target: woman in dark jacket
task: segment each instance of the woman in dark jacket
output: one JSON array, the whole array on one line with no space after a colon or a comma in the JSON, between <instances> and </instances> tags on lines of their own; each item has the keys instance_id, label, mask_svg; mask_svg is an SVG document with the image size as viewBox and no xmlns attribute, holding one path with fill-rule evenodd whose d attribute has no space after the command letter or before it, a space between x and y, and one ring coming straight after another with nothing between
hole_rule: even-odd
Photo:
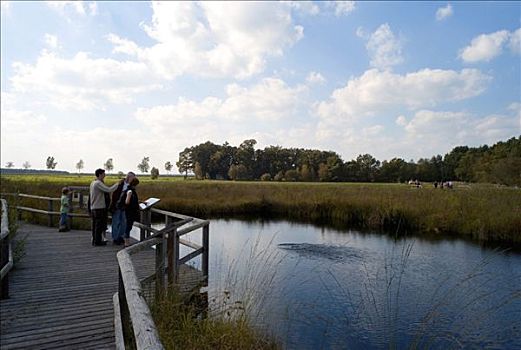
<instances>
[{"instance_id":1,"label":"woman in dark jacket","mask_svg":"<svg viewBox=\"0 0 521 350\"><path fill-rule=\"evenodd\" d=\"M139 183L139 179L135 178L130 182L128 189L126 191L126 195L122 195L121 198L122 202L124 199L124 205L121 207L124 207L126 219L126 226L124 235L125 247L128 247L130 244L130 232L133 226L134 221L139 221L139 202L138 195L136 191L136 187Z\"/></svg>"}]
</instances>

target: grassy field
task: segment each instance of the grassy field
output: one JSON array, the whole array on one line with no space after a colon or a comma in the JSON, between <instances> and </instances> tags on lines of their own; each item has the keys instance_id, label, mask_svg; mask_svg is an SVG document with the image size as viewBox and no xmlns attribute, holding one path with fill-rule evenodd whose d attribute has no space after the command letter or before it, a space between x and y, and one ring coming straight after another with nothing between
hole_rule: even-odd
<instances>
[{"instance_id":1,"label":"grassy field","mask_svg":"<svg viewBox=\"0 0 521 350\"><path fill-rule=\"evenodd\" d=\"M207 181L185 180L179 177L163 178L152 180L148 177L142 177L138 192L141 198L152 197L161 198L160 208L185 214L206 218L248 216L268 218L278 218L330 225L337 227L355 227L381 230L392 233L410 233L434 235L447 234L482 241L499 241L507 243L521 243L521 190L484 184L470 185L457 184L453 190L435 188L428 183L422 188L413 188L403 184L318 183L258 182ZM20 192L55 197L59 197L61 188L66 185L88 185L94 177L84 176L11 175L1 177L2 192ZM112 184L118 178L108 175L105 183Z\"/></svg>"}]
</instances>

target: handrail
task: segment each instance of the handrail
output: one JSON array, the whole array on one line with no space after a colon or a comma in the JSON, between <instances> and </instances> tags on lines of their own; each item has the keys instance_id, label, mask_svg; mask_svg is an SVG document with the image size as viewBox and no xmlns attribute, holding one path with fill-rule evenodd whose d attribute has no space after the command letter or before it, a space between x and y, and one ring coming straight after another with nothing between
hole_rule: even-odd
<instances>
[{"instance_id":1,"label":"handrail","mask_svg":"<svg viewBox=\"0 0 521 350\"><path fill-rule=\"evenodd\" d=\"M8 205L6 199L0 199L1 203L2 212L1 219L0 238L1 244L1 269L0 273L1 289L1 299L9 297L9 282L8 275L14 264L13 261L12 246L9 237Z\"/></svg>"},{"instance_id":2,"label":"handrail","mask_svg":"<svg viewBox=\"0 0 521 350\"><path fill-rule=\"evenodd\" d=\"M203 275L201 281L205 286L208 281L208 242L209 221L204 220L160 210L153 210L157 213L166 215L166 226L160 230L142 223L134 223L135 226L151 235L143 237L141 241L121 251L117 255L119 270L119 289L113 299L115 313L116 349L125 349L125 340L130 341L136 349L163 349L160 339L142 288L142 283L149 283L155 280L155 289L157 294L162 289L170 285L179 283L179 271L182 264L202 254L203 258L202 269ZM154 273L139 280L131 256L155 245L156 259ZM199 228L203 228L203 245L201 246L179 238L180 234L191 232ZM183 244L195 250L181 258L179 254L179 244ZM150 214L153 209L149 209L142 212L142 218L150 219ZM181 230L178 228L195 221L197 223ZM165 272L168 279L169 285L165 285ZM176 221L172 218L183 218L182 220Z\"/></svg>"},{"instance_id":3,"label":"handrail","mask_svg":"<svg viewBox=\"0 0 521 350\"><path fill-rule=\"evenodd\" d=\"M156 327L145 299L141 285L132 262L131 255L155 245L156 249L155 273L145 278L146 281L156 280L156 292L170 285L179 283L179 273L181 265L198 256L202 255L201 271L202 275L198 281L206 286L208 282L209 239L209 221L159 209L149 208L141 212L141 223L135 221L134 225L142 230L140 242L122 250L117 253L119 269L119 290L114 296L116 344L116 349L125 349L125 339L133 342L138 350L143 349L163 349ZM52 210L52 203L55 198L25 194L14 194L23 198L41 199L49 201L49 210L45 210L22 206L16 206L17 212L25 211L49 215L49 224L52 224L51 216L61 214ZM179 237L202 228L202 246ZM151 226L151 213L165 215L166 226L162 229L156 229ZM2 248L8 237L7 219L4 224L4 216L7 217L7 208L2 214ZM9 251L10 267L2 267L2 287L4 284L4 268L7 281L7 272L12 268L12 252L9 244ZM183 257L179 256L179 248L181 244L194 250ZM87 217L89 215L69 212L68 217ZM2 198L2 206L7 207L7 202ZM167 276L169 284L164 283ZM80 203L84 197L80 194Z\"/></svg>"}]
</instances>

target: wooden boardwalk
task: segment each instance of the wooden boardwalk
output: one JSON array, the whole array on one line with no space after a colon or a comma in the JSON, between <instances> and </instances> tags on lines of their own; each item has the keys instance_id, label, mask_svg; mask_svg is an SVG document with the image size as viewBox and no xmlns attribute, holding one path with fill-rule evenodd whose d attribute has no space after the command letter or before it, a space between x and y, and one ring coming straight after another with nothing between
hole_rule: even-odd
<instances>
[{"instance_id":1,"label":"wooden boardwalk","mask_svg":"<svg viewBox=\"0 0 521 350\"><path fill-rule=\"evenodd\" d=\"M116 254L123 246L114 246L109 242L107 246L97 247L91 246L91 233L87 231L73 231L60 233L54 228L25 224L19 228L18 239L26 237L25 249L26 255L10 274L9 299L1 301L0 316L1 322L0 345L1 350L16 349L114 349L114 312L112 298L118 289L118 265ZM140 254L138 266L150 266L150 272L154 267L154 252L151 250Z\"/></svg>"}]
</instances>

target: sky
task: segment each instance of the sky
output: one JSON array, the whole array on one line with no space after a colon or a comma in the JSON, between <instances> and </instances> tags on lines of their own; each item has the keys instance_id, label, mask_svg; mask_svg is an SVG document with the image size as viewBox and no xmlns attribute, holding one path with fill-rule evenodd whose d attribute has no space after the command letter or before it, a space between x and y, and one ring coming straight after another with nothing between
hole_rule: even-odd
<instances>
[{"instance_id":1,"label":"sky","mask_svg":"<svg viewBox=\"0 0 521 350\"><path fill-rule=\"evenodd\" d=\"M115 171L135 171L142 157L150 156L150 164L164 173L164 162L176 162L182 149L208 141L236 145L249 138L257 141L256 149L272 145L336 151L346 162L366 152L382 161L398 157L413 161L447 153L458 145L477 146L491 144L521 135L521 2L295 2L95 2L87 1L33 2L1 1L1 166L12 160L17 168L27 161L33 169L44 169L48 155L57 161L56 169L74 171L80 159L84 161L84 172L92 172L112 157Z\"/></svg>"}]
</instances>

